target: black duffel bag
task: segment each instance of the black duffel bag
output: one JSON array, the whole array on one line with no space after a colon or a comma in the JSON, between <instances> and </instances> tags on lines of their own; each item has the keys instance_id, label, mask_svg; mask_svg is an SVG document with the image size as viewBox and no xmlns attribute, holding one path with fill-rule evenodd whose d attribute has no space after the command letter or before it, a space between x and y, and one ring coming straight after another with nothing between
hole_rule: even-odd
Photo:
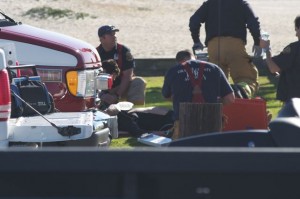
<instances>
[{"instance_id":1,"label":"black duffel bag","mask_svg":"<svg viewBox=\"0 0 300 199\"><path fill-rule=\"evenodd\" d=\"M23 112L22 116L28 116L37 115L36 111L37 111L42 114L46 114L54 111L54 103L52 95L49 93L44 83L40 81L32 80L28 79L21 81L16 84L19 90L20 96L25 102L22 103L23 107ZM36 110L33 110L30 106L31 106ZM29 107L28 104L30 105Z\"/></svg>"}]
</instances>

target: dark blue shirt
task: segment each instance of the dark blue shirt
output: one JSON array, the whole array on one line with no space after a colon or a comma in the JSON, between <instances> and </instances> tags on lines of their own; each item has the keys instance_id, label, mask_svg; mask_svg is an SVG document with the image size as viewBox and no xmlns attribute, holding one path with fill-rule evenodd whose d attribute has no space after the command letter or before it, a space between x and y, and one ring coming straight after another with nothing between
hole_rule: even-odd
<instances>
[{"instance_id":1,"label":"dark blue shirt","mask_svg":"<svg viewBox=\"0 0 300 199\"><path fill-rule=\"evenodd\" d=\"M279 55L275 56L272 58L274 62L278 65L281 71L280 72L280 76L277 88L277 99L278 99L282 101L287 101L287 100L295 97L299 98L300 96L300 41L298 41L290 44L286 47L284 49Z\"/></svg>"},{"instance_id":2,"label":"dark blue shirt","mask_svg":"<svg viewBox=\"0 0 300 199\"><path fill-rule=\"evenodd\" d=\"M233 92L233 91L229 83L222 70L218 66L211 63L205 62L198 60L189 60L188 62L190 67L191 67L196 80L197 78L200 62L205 63L205 67L203 75L202 84L201 91L202 89L203 96L206 103L218 103L219 98L221 98ZM168 70L165 76L164 83L162 89L162 95L166 98L172 97L173 103L174 115L174 119L177 120L179 119L179 104L182 102L192 102L192 94L193 88L188 75L181 64L178 64Z\"/></svg>"}]
</instances>

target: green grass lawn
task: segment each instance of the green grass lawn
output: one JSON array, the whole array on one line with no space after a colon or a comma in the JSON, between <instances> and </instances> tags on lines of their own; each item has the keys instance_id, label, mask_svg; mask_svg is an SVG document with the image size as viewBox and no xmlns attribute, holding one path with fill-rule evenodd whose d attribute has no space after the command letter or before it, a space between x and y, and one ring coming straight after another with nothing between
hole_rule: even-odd
<instances>
[{"instance_id":1,"label":"green grass lawn","mask_svg":"<svg viewBox=\"0 0 300 199\"><path fill-rule=\"evenodd\" d=\"M268 76L261 76L259 80L260 80L260 89L258 95L259 96L266 100L267 104L267 108L272 114L274 119L276 117L283 103L277 100L276 99L276 79L273 79L273 77L271 77L271 81Z\"/></svg>"},{"instance_id":2,"label":"green grass lawn","mask_svg":"<svg viewBox=\"0 0 300 199\"><path fill-rule=\"evenodd\" d=\"M172 105L170 101L166 101L162 96L161 89L163 82L164 77L161 76L157 77L144 77L147 82L146 97L146 103L145 107L157 106L162 107L172 108ZM278 112L282 105L280 102L275 99L276 91L276 79L273 77L264 76L260 76L260 89L258 95L267 101L267 108L272 114L274 119L276 117ZM136 141L136 138L124 137L125 138L120 138L112 140L111 147L127 147L144 146Z\"/></svg>"}]
</instances>

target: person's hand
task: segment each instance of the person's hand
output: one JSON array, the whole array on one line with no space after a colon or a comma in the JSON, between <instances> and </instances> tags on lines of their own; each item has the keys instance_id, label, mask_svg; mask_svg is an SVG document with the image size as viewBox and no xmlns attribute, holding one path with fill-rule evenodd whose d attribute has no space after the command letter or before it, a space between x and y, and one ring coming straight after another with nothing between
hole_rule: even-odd
<instances>
[{"instance_id":1,"label":"person's hand","mask_svg":"<svg viewBox=\"0 0 300 199\"><path fill-rule=\"evenodd\" d=\"M108 94L105 94L101 95L100 99L105 102L109 104L113 104L118 103L118 97L116 95L107 93Z\"/></svg>"},{"instance_id":2,"label":"person's hand","mask_svg":"<svg viewBox=\"0 0 300 199\"><path fill-rule=\"evenodd\" d=\"M192 46L193 50L198 49L203 50L204 49L204 45L200 42L196 42L198 43L194 43L193 48Z\"/></svg>"},{"instance_id":3,"label":"person's hand","mask_svg":"<svg viewBox=\"0 0 300 199\"><path fill-rule=\"evenodd\" d=\"M116 115L120 112L116 106L115 104L111 104L106 110L106 113L111 116L115 116Z\"/></svg>"},{"instance_id":4,"label":"person's hand","mask_svg":"<svg viewBox=\"0 0 300 199\"><path fill-rule=\"evenodd\" d=\"M260 57L262 54L262 48L260 46L256 45L254 45L252 49L253 54L254 52L254 57Z\"/></svg>"},{"instance_id":5,"label":"person's hand","mask_svg":"<svg viewBox=\"0 0 300 199\"><path fill-rule=\"evenodd\" d=\"M265 40L261 39L260 42L260 47L264 49L269 49L270 47L270 40Z\"/></svg>"}]
</instances>

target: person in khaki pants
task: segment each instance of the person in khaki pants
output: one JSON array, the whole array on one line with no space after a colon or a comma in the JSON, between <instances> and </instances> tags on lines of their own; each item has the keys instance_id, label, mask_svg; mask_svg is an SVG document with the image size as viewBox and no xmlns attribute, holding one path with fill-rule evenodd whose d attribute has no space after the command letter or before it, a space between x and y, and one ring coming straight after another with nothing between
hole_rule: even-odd
<instances>
[{"instance_id":1,"label":"person in khaki pants","mask_svg":"<svg viewBox=\"0 0 300 199\"><path fill-rule=\"evenodd\" d=\"M180 103L185 102L192 102L195 96L194 89L195 88L192 84L192 79L197 80L201 79L200 92L204 102L209 103L218 103L229 104L234 102L235 96L233 90L223 72L217 65L199 60L196 60L192 53L188 50L182 50L177 53L176 58L177 64L173 67L168 70L165 76L163 85L162 90L162 95L167 99L172 100L174 113L173 117L174 121L173 139L177 139L180 135L179 130L179 109ZM184 65L190 68L191 73L188 72ZM191 78L189 74L194 75Z\"/></svg>"},{"instance_id":2,"label":"person in khaki pants","mask_svg":"<svg viewBox=\"0 0 300 199\"><path fill-rule=\"evenodd\" d=\"M259 45L260 43L260 23L247 1L243 0L206 0L190 18L189 26L194 44L193 48L203 49L204 47L200 40L200 28L202 23L205 23L205 29L206 35L205 44L208 50L209 61L218 65L224 72L227 78L231 77L234 83L242 87L250 98L254 97L257 92L259 87L258 76L258 70L247 53L245 48L247 35L247 28L249 29L254 41L253 51L255 56L260 56L262 51Z\"/></svg>"}]
</instances>

